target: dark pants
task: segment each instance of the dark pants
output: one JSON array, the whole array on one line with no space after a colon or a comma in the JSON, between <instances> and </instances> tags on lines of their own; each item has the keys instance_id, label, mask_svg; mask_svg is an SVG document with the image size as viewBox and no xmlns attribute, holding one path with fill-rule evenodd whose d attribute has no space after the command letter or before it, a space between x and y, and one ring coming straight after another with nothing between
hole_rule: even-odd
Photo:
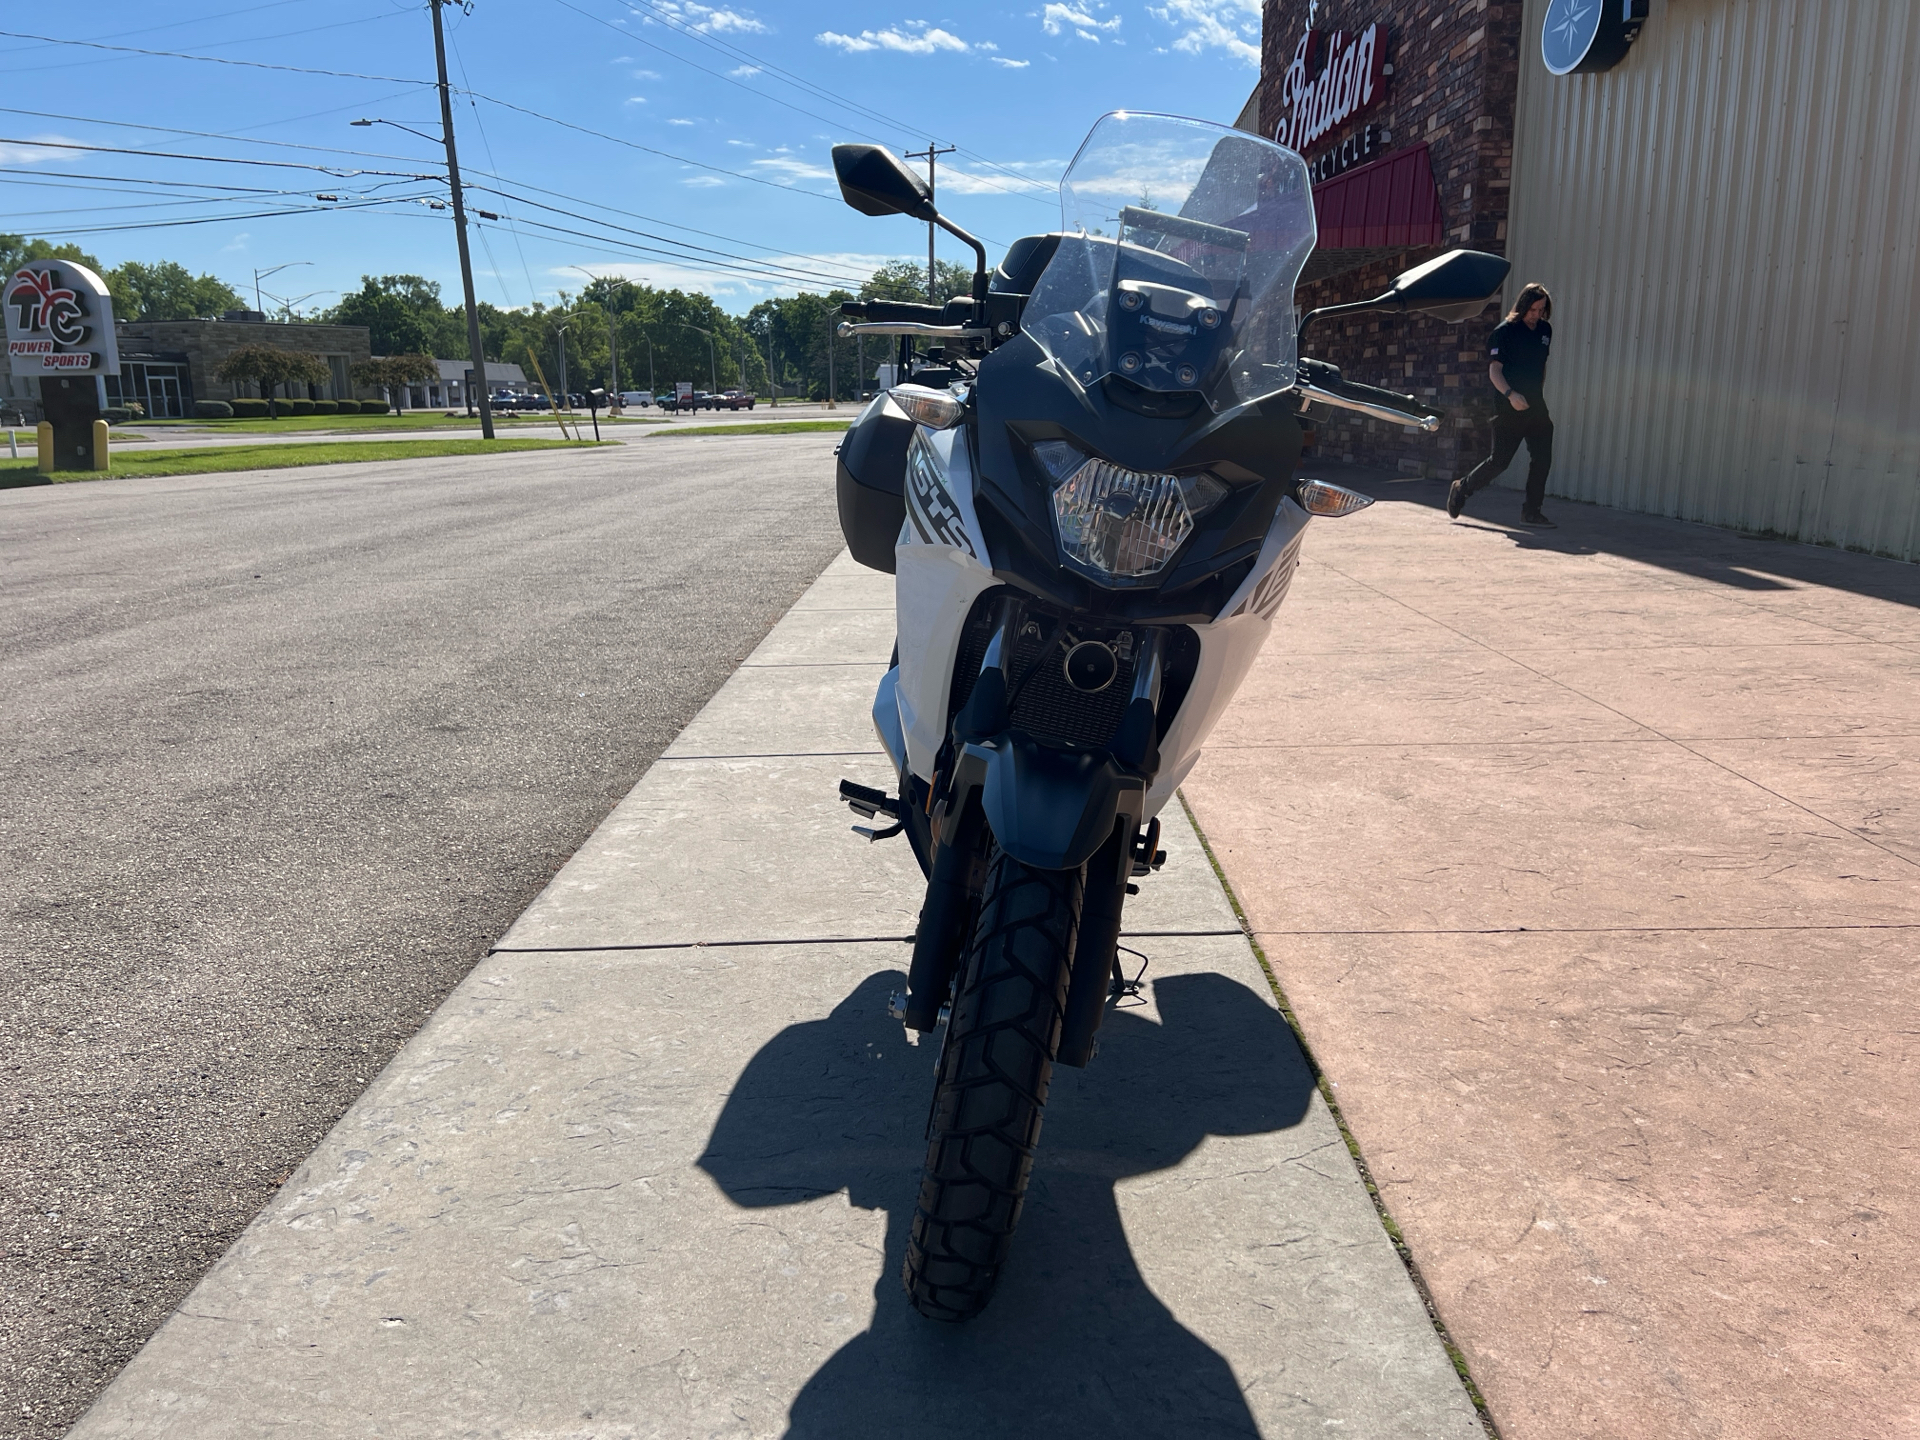
<instances>
[{"instance_id":1,"label":"dark pants","mask_svg":"<svg viewBox=\"0 0 1920 1440\"><path fill-rule=\"evenodd\" d=\"M1516 411L1504 397L1493 424L1493 450L1491 455L1463 478L1463 492L1470 495L1487 486L1512 463L1522 442L1526 442L1530 461L1523 509L1529 513L1539 511L1543 505L1547 478L1552 464L1554 426L1544 400L1532 400L1528 410Z\"/></svg>"}]
</instances>

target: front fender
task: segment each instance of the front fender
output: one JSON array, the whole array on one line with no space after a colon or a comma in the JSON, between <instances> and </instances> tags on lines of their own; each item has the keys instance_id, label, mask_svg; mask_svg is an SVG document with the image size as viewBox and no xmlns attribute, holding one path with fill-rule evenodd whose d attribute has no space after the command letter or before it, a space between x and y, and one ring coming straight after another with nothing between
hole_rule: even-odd
<instances>
[{"instance_id":1,"label":"front fender","mask_svg":"<svg viewBox=\"0 0 1920 1440\"><path fill-rule=\"evenodd\" d=\"M964 747L962 767L977 774L984 817L1001 849L1028 867L1052 870L1075 869L1085 863L1111 835L1117 818L1130 818L1129 832L1143 820L1146 783L1142 776L1122 766L1110 755L1049 749L1014 730Z\"/></svg>"}]
</instances>

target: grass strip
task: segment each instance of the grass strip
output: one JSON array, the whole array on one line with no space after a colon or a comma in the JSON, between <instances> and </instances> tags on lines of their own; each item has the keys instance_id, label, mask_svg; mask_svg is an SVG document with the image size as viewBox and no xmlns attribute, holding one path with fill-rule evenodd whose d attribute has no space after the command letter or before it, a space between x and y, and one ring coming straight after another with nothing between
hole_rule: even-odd
<instances>
[{"instance_id":1,"label":"grass strip","mask_svg":"<svg viewBox=\"0 0 1920 1440\"><path fill-rule=\"evenodd\" d=\"M851 425L852 419L844 420L814 420L757 422L672 428L654 431L649 438L690 436L775 435L818 432L844 432Z\"/></svg>"},{"instance_id":2,"label":"grass strip","mask_svg":"<svg viewBox=\"0 0 1920 1440\"><path fill-rule=\"evenodd\" d=\"M1376 1214L1424 1305L1431 1323L1490 1440L1501 1440L1484 1398L1473 1379L1465 1357L1453 1341L1436 1308L1430 1290L1401 1231L1388 1210L1330 1083L1316 1058L1296 1014L1255 934L1244 910L1183 791L1175 793L1201 844L1202 849L1268 982L1282 1016L1291 1029L1375 1209Z\"/></svg>"},{"instance_id":3,"label":"grass strip","mask_svg":"<svg viewBox=\"0 0 1920 1440\"><path fill-rule=\"evenodd\" d=\"M411 411L398 414L284 417L280 419L237 419L145 420L134 422L145 431L181 429L214 434L279 434L304 431L351 432L415 431L425 429L468 429L478 433L479 418L435 412ZM495 414L496 428L507 429L517 426L554 425L552 412L536 412L524 414ZM602 412L599 417L600 425L663 425L671 423L664 417L614 417ZM581 423L591 425L591 416L580 411Z\"/></svg>"},{"instance_id":4,"label":"grass strip","mask_svg":"<svg viewBox=\"0 0 1920 1440\"><path fill-rule=\"evenodd\" d=\"M50 477L39 475L35 461L0 462L0 488L118 478L136 478L301 467L332 464L457 456L478 456L510 452L572 448L593 448L593 444L542 438L501 439L490 442L481 439L452 438L419 440L345 441L322 445L209 446L191 449L145 451L113 457L111 471L56 472Z\"/></svg>"}]
</instances>

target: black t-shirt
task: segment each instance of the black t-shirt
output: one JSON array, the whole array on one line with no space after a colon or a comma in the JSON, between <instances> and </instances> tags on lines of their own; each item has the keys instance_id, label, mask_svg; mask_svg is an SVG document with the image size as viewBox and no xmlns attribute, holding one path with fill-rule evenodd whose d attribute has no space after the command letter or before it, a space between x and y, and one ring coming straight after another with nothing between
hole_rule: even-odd
<instances>
[{"instance_id":1,"label":"black t-shirt","mask_svg":"<svg viewBox=\"0 0 1920 1440\"><path fill-rule=\"evenodd\" d=\"M1501 362L1506 383L1529 401L1542 401L1544 376L1553 328L1544 320L1531 330L1520 320L1507 320L1493 330L1489 345L1490 360Z\"/></svg>"}]
</instances>

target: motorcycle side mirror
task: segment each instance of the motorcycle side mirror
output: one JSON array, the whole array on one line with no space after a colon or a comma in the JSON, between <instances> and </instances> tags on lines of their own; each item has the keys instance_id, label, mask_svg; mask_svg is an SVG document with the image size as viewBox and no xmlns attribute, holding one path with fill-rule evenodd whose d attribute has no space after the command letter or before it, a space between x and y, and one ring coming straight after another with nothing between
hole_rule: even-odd
<instances>
[{"instance_id":1,"label":"motorcycle side mirror","mask_svg":"<svg viewBox=\"0 0 1920 1440\"><path fill-rule=\"evenodd\" d=\"M988 291L985 246L975 237L938 213L925 182L907 168L899 158L883 147L867 144L838 144L832 148L832 160L844 201L857 211L868 216L905 215L916 220L937 225L970 246L977 255L972 295L976 305L983 305Z\"/></svg>"},{"instance_id":2,"label":"motorcycle side mirror","mask_svg":"<svg viewBox=\"0 0 1920 1440\"><path fill-rule=\"evenodd\" d=\"M860 213L871 216L903 214L926 223L938 219L926 184L886 148L868 144L838 144L832 148L832 161L844 201Z\"/></svg>"},{"instance_id":3,"label":"motorcycle side mirror","mask_svg":"<svg viewBox=\"0 0 1920 1440\"><path fill-rule=\"evenodd\" d=\"M1303 318L1296 339L1301 343L1311 322L1328 315L1362 311L1396 311L1428 314L1453 323L1474 318L1499 291L1511 270L1510 262L1499 255L1457 248L1398 275L1384 293L1372 299L1315 309Z\"/></svg>"},{"instance_id":4,"label":"motorcycle side mirror","mask_svg":"<svg viewBox=\"0 0 1920 1440\"><path fill-rule=\"evenodd\" d=\"M1474 317L1502 287L1512 267L1504 257L1458 248L1396 276L1382 302L1386 306L1429 314L1448 321L1463 321Z\"/></svg>"}]
</instances>

